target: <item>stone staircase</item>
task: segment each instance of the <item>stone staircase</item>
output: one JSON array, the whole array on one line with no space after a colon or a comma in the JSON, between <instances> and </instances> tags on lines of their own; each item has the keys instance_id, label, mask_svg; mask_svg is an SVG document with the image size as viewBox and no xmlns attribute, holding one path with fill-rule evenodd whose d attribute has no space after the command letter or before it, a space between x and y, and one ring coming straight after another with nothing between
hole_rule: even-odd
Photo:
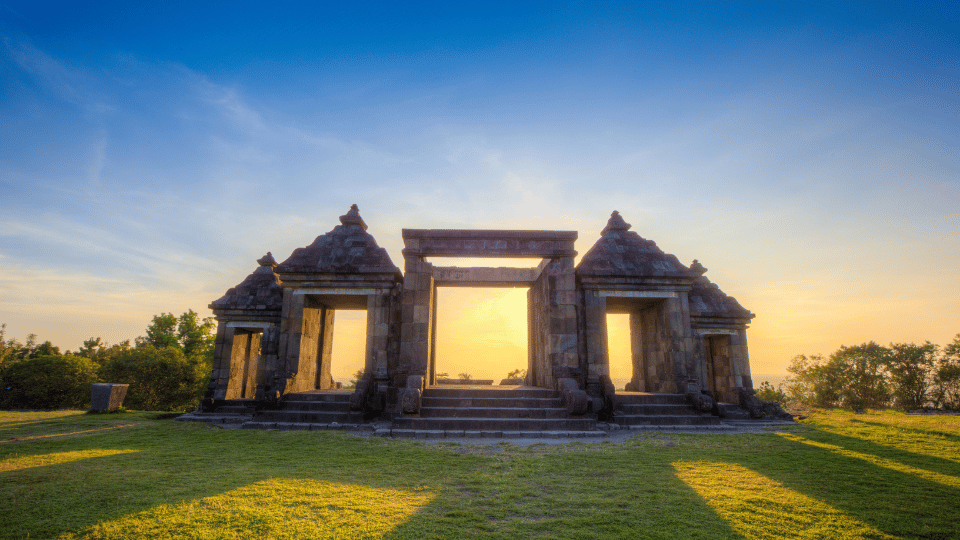
<instances>
[{"instance_id":1,"label":"stone staircase","mask_svg":"<svg viewBox=\"0 0 960 540\"><path fill-rule=\"evenodd\" d=\"M312 430L334 429L341 430L359 430L364 424L364 418L362 413L350 410L349 400L352 390L323 390L285 394L275 409L255 411L251 420L241 424L242 429Z\"/></svg>"},{"instance_id":2,"label":"stone staircase","mask_svg":"<svg viewBox=\"0 0 960 540\"><path fill-rule=\"evenodd\" d=\"M386 436L420 438L501 438L562 438L601 437L607 434L597 429L596 418L588 416L578 417L569 415L563 405L557 391L541 388L521 386L493 387L450 386L442 385L428 388L424 391L419 415L407 415L394 419L389 431L378 429L376 434Z\"/></svg>"},{"instance_id":3,"label":"stone staircase","mask_svg":"<svg viewBox=\"0 0 960 540\"><path fill-rule=\"evenodd\" d=\"M615 399L615 412L611 421L625 429L657 429L664 426L683 427L683 428L702 427L708 430L711 426L720 427L720 418L710 414L698 413L688 404L684 394L668 394L629 392L617 392Z\"/></svg>"}]
</instances>

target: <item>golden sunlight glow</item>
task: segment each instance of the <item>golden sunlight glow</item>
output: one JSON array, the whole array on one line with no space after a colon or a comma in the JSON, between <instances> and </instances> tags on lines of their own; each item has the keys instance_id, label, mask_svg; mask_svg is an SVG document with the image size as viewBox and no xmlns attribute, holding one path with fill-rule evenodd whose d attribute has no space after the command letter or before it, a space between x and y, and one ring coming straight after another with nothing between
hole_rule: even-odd
<instances>
[{"instance_id":1,"label":"golden sunlight glow","mask_svg":"<svg viewBox=\"0 0 960 540\"><path fill-rule=\"evenodd\" d=\"M771 538L893 538L863 522L822 502L802 494L751 470L735 464L699 461L695 462L676 462L672 464L679 479L695 490L708 505L738 533L748 539Z\"/></svg>"},{"instance_id":2,"label":"golden sunlight glow","mask_svg":"<svg viewBox=\"0 0 960 540\"><path fill-rule=\"evenodd\" d=\"M608 349L610 376L614 385L618 389L622 389L626 383L630 381L632 377L631 341L629 323L629 314L607 314Z\"/></svg>"},{"instance_id":3,"label":"golden sunlight glow","mask_svg":"<svg viewBox=\"0 0 960 540\"><path fill-rule=\"evenodd\" d=\"M951 487L960 488L960 477L948 475L915 467L893 460L870 454L850 450L837 445L815 441L798 435L786 433L776 433L786 439L826 450L844 456L862 460L877 466L915 476Z\"/></svg>"},{"instance_id":4,"label":"golden sunlight glow","mask_svg":"<svg viewBox=\"0 0 960 540\"><path fill-rule=\"evenodd\" d=\"M120 454L140 452L137 450L91 449L91 450L61 452L57 453L13 457L0 461L0 472L6 472L71 462L92 458L102 457Z\"/></svg>"},{"instance_id":5,"label":"golden sunlight glow","mask_svg":"<svg viewBox=\"0 0 960 540\"><path fill-rule=\"evenodd\" d=\"M334 321L333 343L331 357L331 372L333 379L348 384L358 370L364 369L365 363L367 311L363 310L341 310L335 312Z\"/></svg>"},{"instance_id":6,"label":"golden sunlight glow","mask_svg":"<svg viewBox=\"0 0 960 540\"><path fill-rule=\"evenodd\" d=\"M20 441L29 440L50 438L67 437L79 435L85 435L93 433L125 428L134 427L138 424L119 424L117 425L94 429L73 431L41 435L22 437L18 437L14 439L4 440L0 440L0 443L9 442L12 440Z\"/></svg>"},{"instance_id":7,"label":"golden sunlight glow","mask_svg":"<svg viewBox=\"0 0 960 540\"><path fill-rule=\"evenodd\" d=\"M433 494L412 492L312 480L271 479L238 488L222 494L177 504L164 505L96 525L79 535L107 539L133 538L182 537L214 539L241 538L305 539L324 538L381 538L432 500Z\"/></svg>"},{"instance_id":8,"label":"golden sunlight glow","mask_svg":"<svg viewBox=\"0 0 960 540\"><path fill-rule=\"evenodd\" d=\"M511 370L527 368L527 288L453 288L443 287L438 289L436 361L438 373L447 372L452 378L461 373L469 373L475 378L494 379L495 383L506 376Z\"/></svg>"}]
</instances>

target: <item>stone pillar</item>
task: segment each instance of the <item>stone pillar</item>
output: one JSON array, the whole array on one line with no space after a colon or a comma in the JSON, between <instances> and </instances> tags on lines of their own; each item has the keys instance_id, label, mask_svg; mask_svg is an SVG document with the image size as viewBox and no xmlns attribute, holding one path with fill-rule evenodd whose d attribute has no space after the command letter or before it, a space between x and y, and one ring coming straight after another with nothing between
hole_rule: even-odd
<instances>
[{"instance_id":1,"label":"stone pillar","mask_svg":"<svg viewBox=\"0 0 960 540\"><path fill-rule=\"evenodd\" d=\"M580 388L584 388L586 381L586 362L581 366L579 350L576 279L572 257L562 257L549 260L543 267L539 277L531 288L530 303L531 311L537 313L534 329L536 350L532 359L531 367L535 368L536 376L535 384L549 388L554 388L558 377L570 377L576 380Z\"/></svg>"},{"instance_id":2,"label":"stone pillar","mask_svg":"<svg viewBox=\"0 0 960 540\"><path fill-rule=\"evenodd\" d=\"M668 298L663 302L661 311L664 328L663 334L665 339L666 359L672 369L673 389L666 391L680 393L685 391L687 380L696 379L702 384L697 375L697 360L694 355L695 347L694 342L695 338L691 330L687 292L679 292L676 297Z\"/></svg>"},{"instance_id":3,"label":"stone pillar","mask_svg":"<svg viewBox=\"0 0 960 540\"><path fill-rule=\"evenodd\" d=\"M587 390L592 395L597 395L603 376L609 377L609 360L606 297L600 295L597 291L585 290L583 294L583 318L584 316L582 339L585 343L581 343L581 348L584 348L587 362Z\"/></svg>"},{"instance_id":4,"label":"stone pillar","mask_svg":"<svg viewBox=\"0 0 960 540\"><path fill-rule=\"evenodd\" d=\"M325 306L320 306L318 333L317 344L318 345L316 375L314 388L319 389L330 389L335 387L331 374L332 348L334 335L335 317L335 310Z\"/></svg>"},{"instance_id":5,"label":"stone pillar","mask_svg":"<svg viewBox=\"0 0 960 540\"><path fill-rule=\"evenodd\" d=\"M746 335L746 329L740 329L730 338L730 351L733 382L734 389L739 388L743 388L750 390L754 388L750 369Z\"/></svg>"},{"instance_id":6,"label":"stone pillar","mask_svg":"<svg viewBox=\"0 0 960 540\"><path fill-rule=\"evenodd\" d=\"M632 368L631 381L626 385L625 390L638 392L646 390L647 386L646 382L648 378L645 366L644 349L644 341L645 333L651 330L644 330L642 311L638 309L634 309L629 315L630 340L631 344L631 364Z\"/></svg>"},{"instance_id":7,"label":"stone pillar","mask_svg":"<svg viewBox=\"0 0 960 540\"><path fill-rule=\"evenodd\" d=\"M422 257L410 256L406 258L403 292L401 294L401 319L400 368L397 375L402 375L397 382L406 387L406 376L419 376L427 380L432 344L430 339L432 332L431 328L434 286L432 272L432 264L424 261Z\"/></svg>"},{"instance_id":8,"label":"stone pillar","mask_svg":"<svg viewBox=\"0 0 960 540\"><path fill-rule=\"evenodd\" d=\"M389 342L390 337L392 300L389 291L381 291L367 297L367 324L365 370L375 381L388 381L391 372Z\"/></svg>"},{"instance_id":9,"label":"stone pillar","mask_svg":"<svg viewBox=\"0 0 960 540\"><path fill-rule=\"evenodd\" d=\"M239 399L243 397L243 387L246 374L246 369L249 362L250 350L250 332L238 329L234 329L229 363L227 388L225 399Z\"/></svg>"},{"instance_id":10,"label":"stone pillar","mask_svg":"<svg viewBox=\"0 0 960 540\"><path fill-rule=\"evenodd\" d=\"M262 400L267 398L267 394L272 390L273 377L278 371L278 353L280 338L280 329L278 325L274 324L264 329L261 339L261 349L260 360L258 364L258 371L257 384L255 392L255 399Z\"/></svg>"},{"instance_id":11,"label":"stone pillar","mask_svg":"<svg viewBox=\"0 0 960 540\"><path fill-rule=\"evenodd\" d=\"M229 327L227 321L219 321L218 326L214 352L213 366L211 376L212 395L214 399L226 399L229 381L229 375L233 343L233 339L235 328Z\"/></svg>"}]
</instances>

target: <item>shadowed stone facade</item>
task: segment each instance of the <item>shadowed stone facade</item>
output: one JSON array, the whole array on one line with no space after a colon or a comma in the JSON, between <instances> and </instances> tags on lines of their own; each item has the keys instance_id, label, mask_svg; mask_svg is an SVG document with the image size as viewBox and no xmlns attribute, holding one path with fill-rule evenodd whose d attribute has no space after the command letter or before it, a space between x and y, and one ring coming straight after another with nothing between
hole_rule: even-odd
<instances>
[{"instance_id":1,"label":"shadowed stone facade","mask_svg":"<svg viewBox=\"0 0 960 540\"><path fill-rule=\"evenodd\" d=\"M614 211L596 243L575 266L576 231L446 230L403 229L403 273L374 241L355 204L340 220L341 224L278 264L269 252L251 275L210 305L218 322L216 350L211 381L200 409L211 410L232 400L247 400L267 408L289 395L335 389L330 370L335 311L339 309L366 309L367 316L365 375L349 398L350 407L368 419L395 419L420 413L424 392L436 385L437 287L528 287L528 367L526 385L555 390L570 416L591 415L609 418L617 413L618 396L610 380L606 322L607 313L630 314L632 375L627 392L685 394L695 409L717 411L713 401L737 403L742 392L752 392L745 330L754 316L703 276L707 269L695 260L689 267L638 234ZM537 258L543 261L535 268L459 268L434 265L427 257Z\"/></svg>"}]
</instances>

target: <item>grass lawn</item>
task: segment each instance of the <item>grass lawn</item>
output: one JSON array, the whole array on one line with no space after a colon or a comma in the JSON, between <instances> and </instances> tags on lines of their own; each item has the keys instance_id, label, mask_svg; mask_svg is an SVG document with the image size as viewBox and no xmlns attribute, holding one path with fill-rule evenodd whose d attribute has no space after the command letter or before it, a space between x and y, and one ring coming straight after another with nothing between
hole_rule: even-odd
<instances>
[{"instance_id":1,"label":"grass lawn","mask_svg":"<svg viewBox=\"0 0 960 540\"><path fill-rule=\"evenodd\" d=\"M362 437L332 432L277 432L233 430L161 419L150 413L89 415L74 410L45 413L0 412L0 538L213 538L236 539L291 538L706 538L960 538L960 416L912 416L889 412L858 415L837 411L818 411L800 425L760 434L644 434L624 443L478 447Z\"/></svg>"}]
</instances>

